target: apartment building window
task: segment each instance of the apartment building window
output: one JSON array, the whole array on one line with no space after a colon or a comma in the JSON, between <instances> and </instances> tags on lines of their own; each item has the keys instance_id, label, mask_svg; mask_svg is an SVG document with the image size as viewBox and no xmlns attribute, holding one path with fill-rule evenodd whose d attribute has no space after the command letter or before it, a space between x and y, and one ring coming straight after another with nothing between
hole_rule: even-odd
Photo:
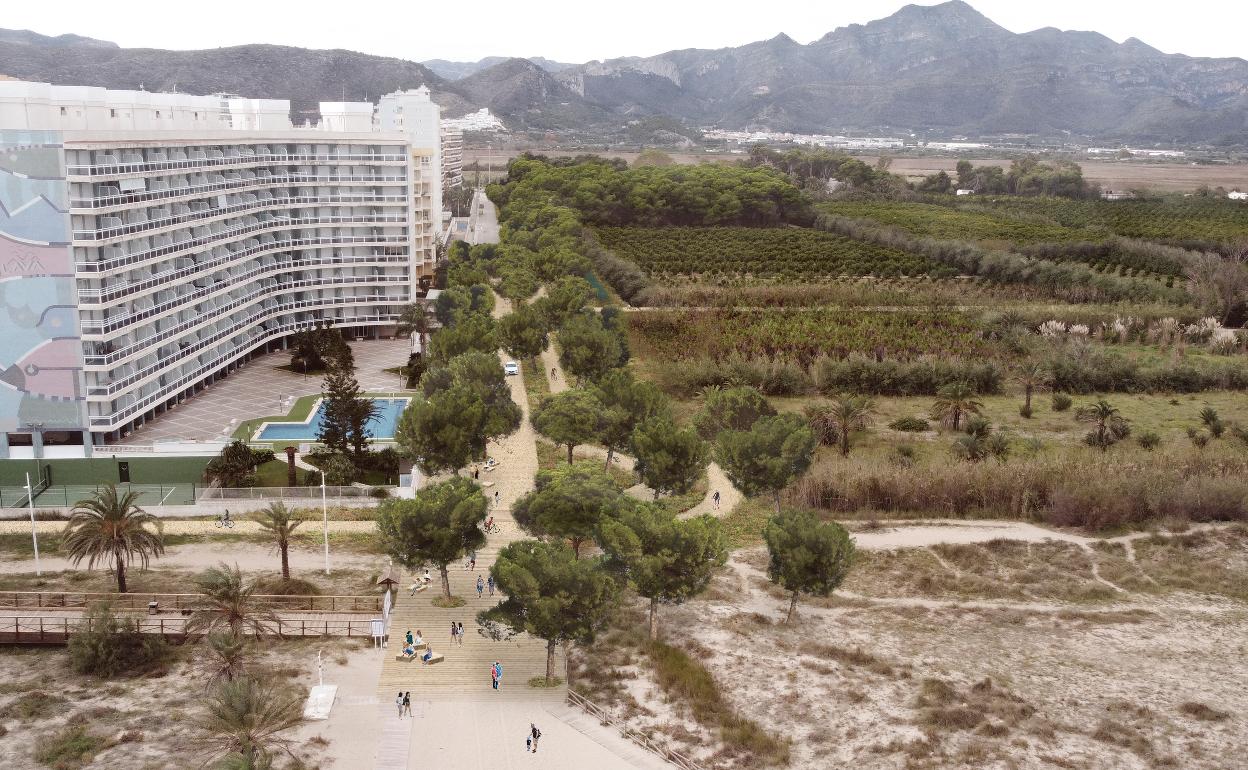
<instances>
[{"instance_id":1,"label":"apartment building window","mask_svg":"<svg viewBox=\"0 0 1248 770\"><path fill-rule=\"evenodd\" d=\"M66 107L63 106L59 108L59 112L61 116L67 116L68 112Z\"/></svg>"},{"instance_id":2,"label":"apartment building window","mask_svg":"<svg viewBox=\"0 0 1248 770\"><path fill-rule=\"evenodd\" d=\"M155 117L158 119L162 118L161 117L161 113L158 109L155 113Z\"/></svg>"},{"instance_id":3,"label":"apartment building window","mask_svg":"<svg viewBox=\"0 0 1248 770\"><path fill-rule=\"evenodd\" d=\"M115 118L117 117L117 113L116 109L114 109L110 108L110 116L111 118Z\"/></svg>"}]
</instances>

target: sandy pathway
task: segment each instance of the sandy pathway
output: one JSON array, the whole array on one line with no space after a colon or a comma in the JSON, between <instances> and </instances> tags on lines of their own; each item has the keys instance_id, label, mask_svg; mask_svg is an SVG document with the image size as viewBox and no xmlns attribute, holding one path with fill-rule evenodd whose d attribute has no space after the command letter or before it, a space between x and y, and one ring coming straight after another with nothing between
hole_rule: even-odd
<instances>
[{"instance_id":1,"label":"sandy pathway","mask_svg":"<svg viewBox=\"0 0 1248 770\"><path fill-rule=\"evenodd\" d=\"M190 544L168 548L164 556L152 561L151 567L199 570L218 565L222 562L232 565L236 564L244 571L276 571L281 564L275 549L264 546L246 543L213 542ZM381 569L385 561L384 557L347 552L337 553L330 547L330 568ZM293 572L323 570L324 558L321 550L291 548L289 552L290 564ZM40 564L43 573L86 569L85 562L77 568L61 555L54 553L41 555ZM35 573L34 558L17 559L6 557L0 560L0 574L14 574Z\"/></svg>"}]
</instances>

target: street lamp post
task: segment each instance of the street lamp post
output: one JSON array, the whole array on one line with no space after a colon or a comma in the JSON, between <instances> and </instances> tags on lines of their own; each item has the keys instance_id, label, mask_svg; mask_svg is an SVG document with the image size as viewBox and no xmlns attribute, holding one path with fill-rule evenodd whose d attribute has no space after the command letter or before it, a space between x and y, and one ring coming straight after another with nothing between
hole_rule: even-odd
<instances>
[{"instance_id":1,"label":"street lamp post","mask_svg":"<svg viewBox=\"0 0 1248 770\"><path fill-rule=\"evenodd\" d=\"M323 512L323 531L324 553L324 567L326 576L330 576L329 555L328 530L327 507L327 494L325 473L322 469L321 474L322 508Z\"/></svg>"},{"instance_id":2,"label":"street lamp post","mask_svg":"<svg viewBox=\"0 0 1248 770\"><path fill-rule=\"evenodd\" d=\"M26 473L26 489L28 496L28 501L29 511L32 529L32 537L36 575L41 577L40 560L36 527L35 512L33 502L33 489L29 472Z\"/></svg>"}]
</instances>

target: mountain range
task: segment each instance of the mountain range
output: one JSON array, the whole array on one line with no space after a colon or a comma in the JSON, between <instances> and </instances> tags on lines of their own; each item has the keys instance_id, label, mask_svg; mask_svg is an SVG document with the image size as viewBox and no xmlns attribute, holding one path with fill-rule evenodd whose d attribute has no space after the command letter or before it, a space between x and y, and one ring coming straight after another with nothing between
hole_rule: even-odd
<instances>
[{"instance_id":1,"label":"mountain range","mask_svg":"<svg viewBox=\"0 0 1248 770\"><path fill-rule=\"evenodd\" d=\"M0 31L0 74L27 80L201 93L228 91L264 98L290 98L295 116L313 116L320 100L372 100L391 90L427 84L448 116L487 106L515 129L618 132L628 123L654 117L689 126L823 133L915 131L934 136L1026 135L1137 143L1205 142L1248 146L1248 61L1238 58L1202 58L1163 53L1133 38L1120 44L1100 34L1044 28L1019 35L999 26L960 0L932 6L906 6L886 19L839 28L804 46L784 35L734 48L680 50L649 57L630 57L568 65L544 59L487 58L474 63L433 60L423 63L341 50L315 50L273 45L251 45L196 51L121 48L111 43L70 35L52 38L25 31Z\"/></svg>"}]
</instances>

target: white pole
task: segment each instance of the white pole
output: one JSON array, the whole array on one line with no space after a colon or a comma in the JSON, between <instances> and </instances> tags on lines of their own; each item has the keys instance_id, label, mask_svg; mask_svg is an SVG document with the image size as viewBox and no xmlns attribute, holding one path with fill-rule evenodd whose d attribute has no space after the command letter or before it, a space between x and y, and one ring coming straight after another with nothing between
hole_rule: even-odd
<instances>
[{"instance_id":1,"label":"white pole","mask_svg":"<svg viewBox=\"0 0 1248 770\"><path fill-rule=\"evenodd\" d=\"M328 528L326 490L325 475L323 470L322 473L321 483L322 495L323 523L324 549L324 560L325 574L330 576L329 555Z\"/></svg>"},{"instance_id":2,"label":"white pole","mask_svg":"<svg viewBox=\"0 0 1248 770\"><path fill-rule=\"evenodd\" d=\"M323 668L322 655L320 650L318 650L317 658L318 668L318 675L319 685L322 686L324 685L323 678Z\"/></svg>"},{"instance_id":3,"label":"white pole","mask_svg":"<svg viewBox=\"0 0 1248 770\"><path fill-rule=\"evenodd\" d=\"M28 501L30 517L32 528L32 540L33 544L36 576L41 576L39 551L38 547L36 526L35 513L33 503L33 492L29 472L25 473L26 481L26 490L28 494Z\"/></svg>"}]
</instances>

